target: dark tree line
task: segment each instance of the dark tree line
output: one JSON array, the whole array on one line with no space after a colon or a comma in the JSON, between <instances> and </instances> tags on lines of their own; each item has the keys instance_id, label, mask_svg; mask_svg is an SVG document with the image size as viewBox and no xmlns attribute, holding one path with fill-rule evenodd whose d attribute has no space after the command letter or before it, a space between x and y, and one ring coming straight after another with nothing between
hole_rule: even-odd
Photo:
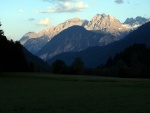
<instances>
[{"instance_id":1,"label":"dark tree line","mask_svg":"<svg viewBox=\"0 0 150 113\"><path fill-rule=\"evenodd\" d=\"M105 65L97 68L96 70L96 74L106 76L126 77L130 77L134 78L138 77L139 78L149 78L150 76L150 48L143 44L135 44L125 49L124 51L117 54L116 54L114 58L112 58L110 57Z\"/></svg>"},{"instance_id":2,"label":"dark tree line","mask_svg":"<svg viewBox=\"0 0 150 113\"><path fill-rule=\"evenodd\" d=\"M18 42L13 42L12 40L8 41L10 40L7 40L6 36L4 36L4 34L3 30L0 30L0 72L24 72L29 71L29 67L23 52L23 48L21 44ZM1 23L0 25L1 27Z\"/></svg>"},{"instance_id":3,"label":"dark tree line","mask_svg":"<svg viewBox=\"0 0 150 113\"><path fill-rule=\"evenodd\" d=\"M135 44L125 49L124 51L117 54L112 58L111 56L107 61L106 64L92 69L87 69L84 65L81 59L79 58L75 58L75 59L71 66L68 67L62 60L56 60L52 65L51 70L53 73L66 74L76 74L80 75L80 74L91 75L108 76L115 77L119 77L138 78L150 78L150 48L143 44Z\"/></svg>"},{"instance_id":4,"label":"dark tree line","mask_svg":"<svg viewBox=\"0 0 150 113\"><path fill-rule=\"evenodd\" d=\"M51 71L52 73L61 74L74 74L78 75L85 74L85 71L84 64L81 59L81 58L78 57L74 59L74 61L71 66L67 66L64 61L60 60L59 59L52 63L51 67Z\"/></svg>"}]
</instances>

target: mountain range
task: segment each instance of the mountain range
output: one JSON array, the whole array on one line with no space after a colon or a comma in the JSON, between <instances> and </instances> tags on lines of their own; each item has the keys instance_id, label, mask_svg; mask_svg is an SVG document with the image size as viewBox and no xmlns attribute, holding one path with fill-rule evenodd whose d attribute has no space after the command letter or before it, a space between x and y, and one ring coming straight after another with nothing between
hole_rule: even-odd
<instances>
[{"instance_id":1,"label":"mountain range","mask_svg":"<svg viewBox=\"0 0 150 113\"><path fill-rule=\"evenodd\" d=\"M24 47L32 53L36 55L44 60L48 60L54 56L63 52L72 52L81 51L94 46L105 46L112 42L117 41L121 39L131 32L136 28L144 23L149 21L149 20L142 17L136 17L135 19L131 18L129 18L122 24L120 21L113 17L109 15L103 14L97 14L97 15L93 17L91 21L83 20L78 19L80 18L76 18L70 19L62 23L57 26L52 26L37 33L30 32L24 35L20 40L20 41Z\"/></svg>"},{"instance_id":2,"label":"mountain range","mask_svg":"<svg viewBox=\"0 0 150 113\"><path fill-rule=\"evenodd\" d=\"M88 30L90 30L99 33L107 34L111 34L115 36L116 38L113 40L118 40L119 36L124 33L123 32L127 31L127 32L131 29L124 26L119 22L120 21L109 15L101 14L102 15L98 14L96 16L95 15L91 21L84 20L78 19L80 18L75 18L67 20L63 23L60 24L56 26L51 26L37 33L31 32L28 33L23 36L20 40L21 44L28 49L31 53L36 54L44 45L58 34L64 30L70 27L75 25L82 26ZM108 43L110 42L109 40Z\"/></svg>"},{"instance_id":3,"label":"mountain range","mask_svg":"<svg viewBox=\"0 0 150 113\"><path fill-rule=\"evenodd\" d=\"M55 56L46 62L48 62L50 64L57 59L63 60L67 65L71 65L72 61L73 63L74 58L79 57L82 59L86 67L90 67L91 68L102 65L102 64L106 63L106 62L111 55L112 57L117 53L121 52L122 51L126 48L130 46L135 43L140 43L144 44L148 46L150 46L150 22L148 22L140 27L136 30L132 32L124 38L118 41L112 43L105 46L100 46L102 47L97 46L89 48L79 52L68 52L62 53L58 55Z\"/></svg>"},{"instance_id":4,"label":"mountain range","mask_svg":"<svg viewBox=\"0 0 150 113\"><path fill-rule=\"evenodd\" d=\"M149 21L150 21L150 19L147 19L143 17L139 16L135 17L137 18L127 18L125 22L123 23L126 24L127 24L131 26L138 26L143 24Z\"/></svg>"}]
</instances>

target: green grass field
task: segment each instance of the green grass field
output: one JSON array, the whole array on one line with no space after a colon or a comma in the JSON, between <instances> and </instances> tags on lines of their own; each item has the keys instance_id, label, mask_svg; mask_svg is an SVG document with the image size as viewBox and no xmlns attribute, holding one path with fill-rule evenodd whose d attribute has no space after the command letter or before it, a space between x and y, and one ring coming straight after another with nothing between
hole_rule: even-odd
<instances>
[{"instance_id":1,"label":"green grass field","mask_svg":"<svg viewBox=\"0 0 150 113\"><path fill-rule=\"evenodd\" d=\"M69 76L42 74L10 73L6 73L1 75L0 80L0 113L150 113L150 80L142 79L144 80L136 79L129 79L107 78L100 77L80 76Z\"/></svg>"}]
</instances>

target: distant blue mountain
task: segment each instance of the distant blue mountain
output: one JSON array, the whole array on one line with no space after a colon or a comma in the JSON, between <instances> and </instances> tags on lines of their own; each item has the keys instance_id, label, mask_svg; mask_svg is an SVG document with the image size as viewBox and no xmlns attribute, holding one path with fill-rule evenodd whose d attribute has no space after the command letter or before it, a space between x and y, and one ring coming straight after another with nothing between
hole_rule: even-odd
<instances>
[{"instance_id":1,"label":"distant blue mountain","mask_svg":"<svg viewBox=\"0 0 150 113\"><path fill-rule=\"evenodd\" d=\"M46 62L48 62L50 64L56 60L59 59L63 60L67 65L71 65L75 57L80 57L83 61L86 67L93 67L91 68L98 66L102 65L102 64L106 63L107 59L111 56L113 57L115 54L122 51L126 48L134 44L135 43L140 43L144 44L148 46L150 46L150 22L148 22L140 27L136 30L132 32L124 38L116 42L114 42L105 46L98 47L91 47L85 50L78 52L70 52L62 53L58 55L55 56Z\"/></svg>"},{"instance_id":2,"label":"distant blue mountain","mask_svg":"<svg viewBox=\"0 0 150 113\"><path fill-rule=\"evenodd\" d=\"M138 25L142 25L148 22L149 20L149 19L139 16L135 17L137 18L127 18L124 23L125 24L132 25L130 26Z\"/></svg>"},{"instance_id":3,"label":"distant blue mountain","mask_svg":"<svg viewBox=\"0 0 150 113\"><path fill-rule=\"evenodd\" d=\"M45 36L40 36L42 37L28 39L28 40L23 46L29 51L33 54L35 55L37 52L38 51L47 43L49 39L48 36L44 35Z\"/></svg>"}]
</instances>

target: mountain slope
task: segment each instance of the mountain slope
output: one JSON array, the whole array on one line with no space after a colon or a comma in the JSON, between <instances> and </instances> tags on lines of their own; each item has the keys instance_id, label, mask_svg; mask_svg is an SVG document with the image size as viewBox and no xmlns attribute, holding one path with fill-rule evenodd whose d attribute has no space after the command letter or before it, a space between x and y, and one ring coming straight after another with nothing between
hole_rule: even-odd
<instances>
[{"instance_id":1,"label":"mountain slope","mask_svg":"<svg viewBox=\"0 0 150 113\"><path fill-rule=\"evenodd\" d=\"M63 31L57 35L42 48L37 54L37 56L38 56L43 59L46 60L47 60L52 57L60 53L65 52L76 51L80 51L85 49L89 47L96 46L100 45L101 44L100 40L103 35L97 34L93 32L89 31L87 31L84 27L78 26L73 26Z\"/></svg>"},{"instance_id":2,"label":"mountain slope","mask_svg":"<svg viewBox=\"0 0 150 113\"><path fill-rule=\"evenodd\" d=\"M29 51L33 54L36 54L49 40L49 37L45 35L37 38L32 38L27 41L24 45L25 48L29 50L27 51Z\"/></svg>"},{"instance_id":3,"label":"mountain slope","mask_svg":"<svg viewBox=\"0 0 150 113\"><path fill-rule=\"evenodd\" d=\"M31 64L32 63L35 67L36 69L37 67L38 71L47 71L47 70L49 67L49 65L41 59L29 52L27 49L23 48L23 52L27 62L29 63L27 64Z\"/></svg>"},{"instance_id":4,"label":"mountain slope","mask_svg":"<svg viewBox=\"0 0 150 113\"><path fill-rule=\"evenodd\" d=\"M36 38L37 37L37 33L31 32L26 33L20 40L20 43L23 45L30 39Z\"/></svg>"},{"instance_id":5,"label":"mountain slope","mask_svg":"<svg viewBox=\"0 0 150 113\"><path fill-rule=\"evenodd\" d=\"M128 35L123 39L116 42L110 44L106 46L98 47L92 47L80 52L73 52L63 53L55 56L46 62L48 62L50 64L57 59L60 59L64 61L67 65L71 65L75 57L80 57L83 61L85 65L85 66L89 67L93 67L100 66L102 64L106 63L107 59L111 56L113 56L117 53L124 50L126 48L135 43L140 43L144 44L148 46L150 46L150 22L149 22L139 27L139 28Z\"/></svg>"}]
</instances>

